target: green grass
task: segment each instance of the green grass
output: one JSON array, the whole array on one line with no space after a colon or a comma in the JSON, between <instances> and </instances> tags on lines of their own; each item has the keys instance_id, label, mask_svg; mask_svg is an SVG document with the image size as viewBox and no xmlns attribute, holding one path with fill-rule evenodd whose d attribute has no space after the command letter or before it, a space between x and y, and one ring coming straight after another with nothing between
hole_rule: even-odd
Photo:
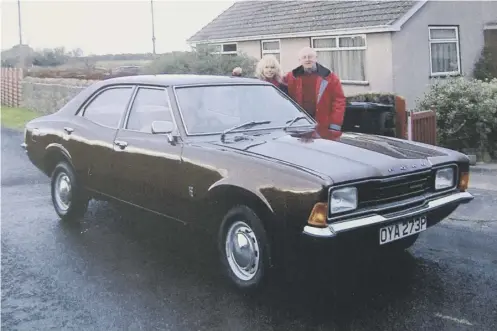
<instances>
[{"instance_id":1,"label":"green grass","mask_svg":"<svg viewBox=\"0 0 497 331\"><path fill-rule=\"evenodd\" d=\"M5 127L18 130L23 130L26 123L35 118L41 116L41 114L37 112L28 109L8 107L2 106L0 111L1 123L2 126Z\"/></svg>"}]
</instances>

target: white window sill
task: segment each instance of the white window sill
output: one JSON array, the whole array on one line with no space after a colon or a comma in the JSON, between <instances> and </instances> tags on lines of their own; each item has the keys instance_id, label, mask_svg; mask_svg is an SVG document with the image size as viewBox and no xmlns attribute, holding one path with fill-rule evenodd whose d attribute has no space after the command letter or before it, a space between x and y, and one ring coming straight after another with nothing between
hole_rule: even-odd
<instances>
[{"instance_id":1,"label":"white window sill","mask_svg":"<svg viewBox=\"0 0 497 331\"><path fill-rule=\"evenodd\" d=\"M430 78L442 78L453 77L457 77L463 75L459 72L448 72L446 73L432 73L430 76Z\"/></svg>"}]
</instances>

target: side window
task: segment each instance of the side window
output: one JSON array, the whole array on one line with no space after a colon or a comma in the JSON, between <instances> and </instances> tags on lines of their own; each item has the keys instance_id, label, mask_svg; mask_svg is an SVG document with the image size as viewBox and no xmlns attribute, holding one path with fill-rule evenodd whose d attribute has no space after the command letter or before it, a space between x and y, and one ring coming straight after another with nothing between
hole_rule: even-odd
<instances>
[{"instance_id":1,"label":"side window","mask_svg":"<svg viewBox=\"0 0 497 331\"><path fill-rule=\"evenodd\" d=\"M132 106L126 127L127 129L149 133L151 133L151 126L153 121L173 121L171 111L168 100L168 95L166 90L153 88L140 88L137 93Z\"/></svg>"},{"instance_id":2,"label":"side window","mask_svg":"<svg viewBox=\"0 0 497 331\"><path fill-rule=\"evenodd\" d=\"M113 88L106 90L98 95L94 100L92 100L85 110L83 116L84 117L98 124L114 128L118 127L120 119L125 111L132 93L132 87L120 87L118 88Z\"/></svg>"}]
</instances>

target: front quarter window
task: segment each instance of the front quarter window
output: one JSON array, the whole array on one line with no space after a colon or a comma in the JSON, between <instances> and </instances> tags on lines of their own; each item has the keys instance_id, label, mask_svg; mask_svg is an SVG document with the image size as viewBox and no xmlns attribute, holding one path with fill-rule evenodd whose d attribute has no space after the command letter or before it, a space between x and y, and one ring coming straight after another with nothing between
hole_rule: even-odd
<instances>
[{"instance_id":1,"label":"front quarter window","mask_svg":"<svg viewBox=\"0 0 497 331\"><path fill-rule=\"evenodd\" d=\"M229 128L249 122L269 121L270 123L257 127L257 129L270 128L281 128L297 116L305 116L305 114L275 88L269 85L222 85L218 86L201 86L176 88L176 94L182 118L188 134L217 134ZM310 118L306 121L302 121L294 126L308 125L313 123Z\"/></svg>"}]
</instances>

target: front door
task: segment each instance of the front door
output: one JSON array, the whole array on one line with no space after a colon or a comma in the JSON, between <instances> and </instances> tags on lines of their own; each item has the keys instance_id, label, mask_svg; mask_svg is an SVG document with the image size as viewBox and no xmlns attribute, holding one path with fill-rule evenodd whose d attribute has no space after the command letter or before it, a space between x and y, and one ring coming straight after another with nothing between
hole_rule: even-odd
<instances>
[{"instance_id":1,"label":"front door","mask_svg":"<svg viewBox=\"0 0 497 331\"><path fill-rule=\"evenodd\" d=\"M181 161L182 143L169 143L166 135L160 134L152 134L152 121L170 121L174 123L168 95L165 88L149 87L139 87L123 127L119 129L115 139L113 165L116 181L114 188L116 197L122 200L174 218L178 217L178 192L181 188Z\"/></svg>"}]
</instances>

